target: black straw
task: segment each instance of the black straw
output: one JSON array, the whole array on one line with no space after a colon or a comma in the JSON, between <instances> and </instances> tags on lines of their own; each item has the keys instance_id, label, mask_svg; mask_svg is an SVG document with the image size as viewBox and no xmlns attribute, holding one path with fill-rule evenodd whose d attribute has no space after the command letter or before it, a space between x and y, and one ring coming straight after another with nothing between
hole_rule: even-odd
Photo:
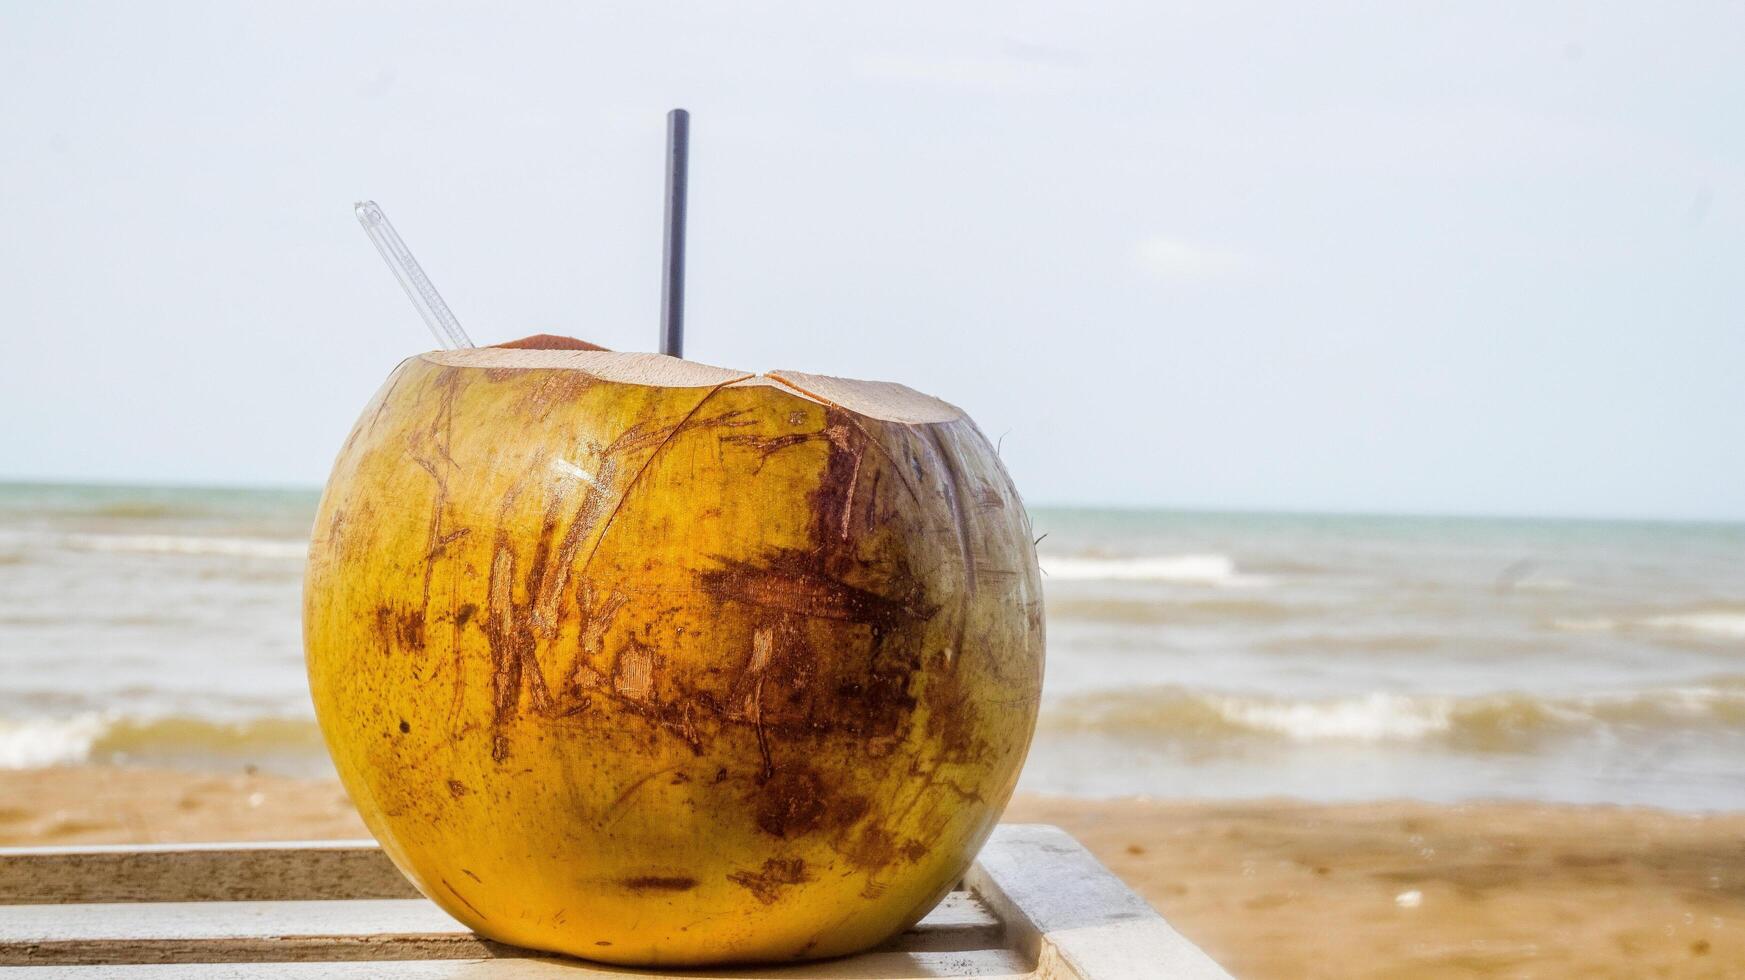
<instances>
[{"instance_id":1,"label":"black straw","mask_svg":"<svg viewBox=\"0 0 1745 980\"><path fill-rule=\"evenodd\" d=\"M683 342L685 250L685 234L687 203L689 115L685 109L671 109L667 117L665 212L661 317L661 353L682 358Z\"/></svg>"}]
</instances>

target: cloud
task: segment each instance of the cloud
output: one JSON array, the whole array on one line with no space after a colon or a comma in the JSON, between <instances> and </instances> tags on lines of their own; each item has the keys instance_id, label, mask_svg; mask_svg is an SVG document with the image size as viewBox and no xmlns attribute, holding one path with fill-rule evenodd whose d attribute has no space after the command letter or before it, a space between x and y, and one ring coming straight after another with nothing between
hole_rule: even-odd
<instances>
[{"instance_id":1,"label":"cloud","mask_svg":"<svg viewBox=\"0 0 1745 980\"><path fill-rule=\"evenodd\" d=\"M1153 236L1136 243L1133 252L1133 261L1137 268L1149 277L1162 281L1189 283L1221 282L1240 278L1252 268L1252 263L1241 253L1162 236Z\"/></svg>"}]
</instances>

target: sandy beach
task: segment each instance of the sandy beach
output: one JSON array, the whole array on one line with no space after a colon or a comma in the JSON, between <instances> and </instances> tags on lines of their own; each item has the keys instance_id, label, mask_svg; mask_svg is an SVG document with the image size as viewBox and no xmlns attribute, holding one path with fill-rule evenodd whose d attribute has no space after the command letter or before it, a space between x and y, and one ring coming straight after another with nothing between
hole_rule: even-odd
<instances>
[{"instance_id":1,"label":"sandy beach","mask_svg":"<svg viewBox=\"0 0 1745 980\"><path fill-rule=\"evenodd\" d=\"M1514 803L1445 806L1408 802L1326 805L1279 801L1229 803L1088 801L1029 796L1014 801L1008 821L1055 823L1069 830L1191 937L1241 977L1745 977L1745 814L1691 815L1650 809ZM0 841L8 845L355 837L366 834L335 781L85 766L0 772Z\"/></svg>"}]
</instances>

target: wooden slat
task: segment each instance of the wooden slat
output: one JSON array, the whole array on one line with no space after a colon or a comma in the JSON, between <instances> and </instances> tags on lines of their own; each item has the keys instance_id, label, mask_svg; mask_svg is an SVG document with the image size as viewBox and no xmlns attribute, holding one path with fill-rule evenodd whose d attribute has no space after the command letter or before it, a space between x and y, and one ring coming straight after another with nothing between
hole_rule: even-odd
<instances>
[{"instance_id":1,"label":"wooden slat","mask_svg":"<svg viewBox=\"0 0 1745 980\"><path fill-rule=\"evenodd\" d=\"M524 954L480 938L423 898L412 900L335 900L276 902L166 902L0 906L0 965L350 960L457 959ZM881 947L886 951L943 953L998 948L1002 941L1002 924L973 896L959 891L947 897L924 921Z\"/></svg>"},{"instance_id":2,"label":"wooden slat","mask_svg":"<svg viewBox=\"0 0 1745 980\"><path fill-rule=\"evenodd\" d=\"M489 957L496 950L425 899L268 902L173 902L39 905L0 907L0 965L225 962L265 960L448 959Z\"/></svg>"},{"instance_id":3,"label":"wooden slat","mask_svg":"<svg viewBox=\"0 0 1745 980\"><path fill-rule=\"evenodd\" d=\"M304 978L331 975L435 978L602 977L645 977L661 975L539 957L478 939L414 893L372 842L0 850L0 962L37 964L6 972L25 977L159 976ZM1053 827L1008 825L998 828L964 883L975 893L955 892L919 926L879 951L835 961L764 970L711 970L670 976L725 978L781 977L884 978L985 976L1042 980L1125 980L1130 977L1211 980L1228 976L1064 833Z\"/></svg>"},{"instance_id":4,"label":"wooden slat","mask_svg":"<svg viewBox=\"0 0 1745 980\"><path fill-rule=\"evenodd\" d=\"M1064 831L1048 825L1000 825L964 881L1008 926L1008 938L1035 967L1035 980L1112 980L1144 977L1159 980L1230 980L1228 972L1186 939Z\"/></svg>"},{"instance_id":5,"label":"wooden slat","mask_svg":"<svg viewBox=\"0 0 1745 980\"><path fill-rule=\"evenodd\" d=\"M1005 925L981 899L967 890L958 890L951 893L918 924L886 943L881 949L915 952L951 952L1002 948L1004 944Z\"/></svg>"},{"instance_id":6,"label":"wooden slat","mask_svg":"<svg viewBox=\"0 0 1745 980\"><path fill-rule=\"evenodd\" d=\"M417 893L372 840L344 841L39 848L0 848L0 905L59 903L234 901L289 901L311 899L377 899L417 897Z\"/></svg>"},{"instance_id":7,"label":"wooden slat","mask_svg":"<svg viewBox=\"0 0 1745 980\"><path fill-rule=\"evenodd\" d=\"M917 978L984 978L988 980L1027 980L1033 973L1022 958L1010 950L980 950L950 953L875 952L837 960L775 967L719 968L676 973L623 969L580 961L549 958L504 958L480 960L414 960L410 961L195 964L112 966L51 966L21 967L5 971L9 980L94 980L119 976L139 980L313 980L330 977L351 980L587 980L815 980L913 980Z\"/></svg>"}]
</instances>

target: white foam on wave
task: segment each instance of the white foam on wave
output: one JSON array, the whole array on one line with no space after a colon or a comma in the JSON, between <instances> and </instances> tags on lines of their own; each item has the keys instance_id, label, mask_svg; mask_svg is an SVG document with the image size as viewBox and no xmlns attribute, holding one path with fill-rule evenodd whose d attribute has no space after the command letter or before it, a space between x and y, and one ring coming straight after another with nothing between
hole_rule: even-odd
<instances>
[{"instance_id":1,"label":"white foam on wave","mask_svg":"<svg viewBox=\"0 0 1745 980\"><path fill-rule=\"evenodd\" d=\"M1553 619L1552 628L1567 632L1620 632L1634 630L1647 630L1678 633L1712 639L1745 639L1745 612L1726 610L1703 611L1635 617L1574 617Z\"/></svg>"},{"instance_id":2,"label":"white foam on wave","mask_svg":"<svg viewBox=\"0 0 1745 980\"><path fill-rule=\"evenodd\" d=\"M118 553L150 553L284 559L304 559L307 554L307 543L299 540L152 534L118 535L77 533L65 535L62 540L66 546L77 550Z\"/></svg>"},{"instance_id":3,"label":"white foam on wave","mask_svg":"<svg viewBox=\"0 0 1745 980\"><path fill-rule=\"evenodd\" d=\"M1553 593L1560 593L1569 591L1574 587L1574 583L1567 579L1546 577L1540 578L1530 576L1515 583L1512 588L1522 591Z\"/></svg>"},{"instance_id":4,"label":"white foam on wave","mask_svg":"<svg viewBox=\"0 0 1745 980\"><path fill-rule=\"evenodd\" d=\"M79 763L89 759L94 744L108 729L109 723L97 714L86 714L68 718L38 719L11 721L0 720L0 769L27 769Z\"/></svg>"},{"instance_id":5,"label":"white foam on wave","mask_svg":"<svg viewBox=\"0 0 1745 980\"><path fill-rule=\"evenodd\" d=\"M1642 622L1654 628L1693 633L1716 637L1734 639L1745 639L1745 613L1735 612L1698 612L1649 617Z\"/></svg>"},{"instance_id":6,"label":"white foam on wave","mask_svg":"<svg viewBox=\"0 0 1745 980\"><path fill-rule=\"evenodd\" d=\"M1557 630L1567 632L1611 632L1620 628L1620 621L1609 617L1561 617L1552 620L1552 627Z\"/></svg>"},{"instance_id":7,"label":"white foam on wave","mask_svg":"<svg viewBox=\"0 0 1745 980\"><path fill-rule=\"evenodd\" d=\"M1051 578L1062 580L1153 581L1225 587L1252 587L1266 584L1266 578L1240 573L1232 557L1216 553L1186 554L1121 558L1045 557L1040 559L1041 569Z\"/></svg>"},{"instance_id":8,"label":"white foam on wave","mask_svg":"<svg viewBox=\"0 0 1745 980\"><path fill-rule=\"evenodd\" d=\"M1453 701L1439 698L1429 699L1373 692L1364 696L1313 702L1266 701L1210 695L1206 701L1226 719L1246 729L1274 733L1296 741L1360 741L1415 740L1451 730Z\"/></svg>"},{"instance_id":9,"label":"white foam on wave","mask_svg":"<svg viewBox=\"0 0 1745 980\"><path fill-rule=\"evenodd\" d=\"M1693 726L1745 730L1745 679L1722 677L1691 685L1561 694L1510 692L1462 696L1368 692L1341 697L1310 699L1201 691L1178 687L1094 692L1074 696L1044 712L1045 726L1141 736L1147 733L1194 740L1264 735L1296 742L1416 742L1442 738L1468 745L1512 744L1535 733L1578 733L1583 731L1681 729Z\"/></svg>"},{"instance_id":10,"label":"white foam on wave","mask_svg":"<svg viewBox=\"0 0 1745 980\"><path fill-rule=\"evenodd\" d=\"M321 739L313 717L290 715L241 716L230 719L184 715L135 715L89 712L69 716L0 719L0 769L26 769L91 762L114 763L176 759L258 759L264 757L318 757L321 753Z\"/></svg>"}]
</instances>

